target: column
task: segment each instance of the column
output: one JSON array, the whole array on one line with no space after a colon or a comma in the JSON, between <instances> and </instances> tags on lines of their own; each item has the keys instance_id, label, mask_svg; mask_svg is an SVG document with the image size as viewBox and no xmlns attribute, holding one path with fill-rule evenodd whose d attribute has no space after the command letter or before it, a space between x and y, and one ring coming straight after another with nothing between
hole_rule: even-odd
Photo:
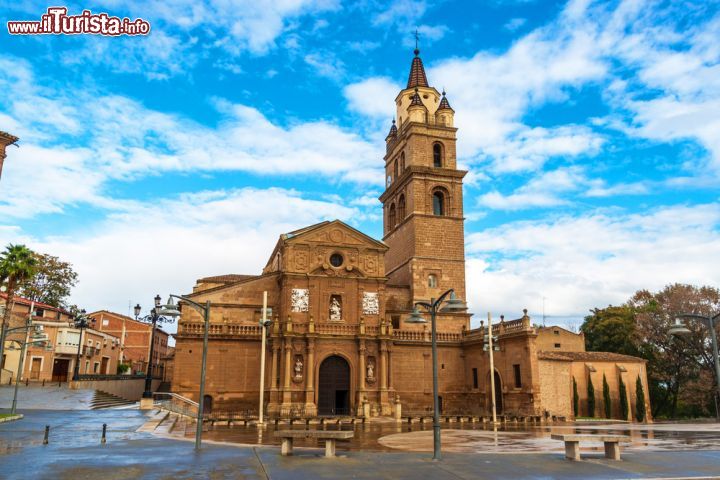
<instances>
[{"instance_id":1,"label":"column","mask_svg":"<svg viewBox=\"0 0 720 480\"><path fill-rule=\"evenodd\" d=\"M271 373L270 378L270 403L278 403L278 381L277 383L278 375L279 353L280 352L279 339L273 339L272 348Z\"/></svg>"},{"instance_id":2,"label":"column","mask_svg":"<svg viewBox=\"0 0 720 480\"><path fill-rule=\"evenodd\" d=\"M387 358L387 354L388 350L387 341L381 339L380 348L380 402L382 415L390 415L392 412L392 405L390 404L387 386L387 377L388 379L387 370L388 365Z\"/></svg>"},{"instance_id":3,"label":"column","mask_svg":"<svg viewBox=\"0 0 720 480\"><path fill-rule=\"evenodd\" d=\"M361 339L359 342L359 361L358 384L358 392L364 392L366 388L365 380L366 378L366 349L365 340Z\"/></svg>"},{"instance_id":4,"label":"column","mask_svg":"<svg viewBox=\"0 0 720 480\"><path fill-rule=\"evenodd\" d=\"M387 368L388 364L387 359L387 352L388 350L386 341L382 341L380 347L380 384L381 390L387 390Z\"/></svg>"},{"instance_id":5,"label":"column","mask_svg":"<svg viewBox=\"0 0 720 480\"><path fill-rule=\"evenodd\" d=\"M291 384L292 358L292 345L290 341L286 339L285 344L285 362L284 371L283 394L283 404L288 404L291 400L291 390L290 392Z\"/></svg>"},{"instance_id":6,"label":"column","mask_svg":"<svg viewBox=\"0 0 720 480\"><path fill-rule=\"evenodd\" d=\"M316 408L314 400L314 370L315 366L314 351L314 338L307 338L307 352L305 369L306 385L306 414L311 415L316 415Z\"/></svg>"}]
</instances>

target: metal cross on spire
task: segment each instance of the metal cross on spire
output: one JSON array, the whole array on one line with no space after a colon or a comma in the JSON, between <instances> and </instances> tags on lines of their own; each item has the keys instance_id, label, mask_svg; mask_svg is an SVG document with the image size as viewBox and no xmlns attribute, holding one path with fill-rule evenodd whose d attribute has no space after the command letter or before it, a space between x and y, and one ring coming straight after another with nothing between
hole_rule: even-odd
<instances>
[{"instance_id":1,"label":"metal cross on spire","mask_svg":"<svg viewBox=\"0 0 720 480\"><path fill-rule=\"evenodd\" d=\"M419 41L419 33L417 27L414 33L415 40L416 44L415 48L416 52L419 48L418 49Z\"/></svg>"}]
</instances>

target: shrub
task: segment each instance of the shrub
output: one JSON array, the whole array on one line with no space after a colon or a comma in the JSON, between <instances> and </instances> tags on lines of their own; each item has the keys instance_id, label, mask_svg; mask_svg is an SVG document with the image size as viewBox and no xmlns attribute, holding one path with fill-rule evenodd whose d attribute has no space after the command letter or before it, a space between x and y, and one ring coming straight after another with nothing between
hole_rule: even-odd
<instances>
[{"instance_id":1,"label":"shrub","mask_svg":"<svg viewBox=\"0 0 720 480\"><path fill-rule=\"evenodd\" d=\"M640 376L638 375L636 382L636 410L635 414L637 421L641 422L645 420L646 413L645 406L645 397L644 390Z\"/></svg>"},{"instance_id":2,"label":"shrub","mask_svg":"<svg viewBox=\"0 0 720 480\"><path fill-rule=\"evenodd\" d=\"M130 368L130 364L122 363L118 363L117 368L117 373L120 374L125 374Z\"/></svg>"},{"instance_id":3,"label":"shrub","mask_svg":"<svg viewBox=\"0 0 720 480\"><path fill-rule=\"evenodd\" d=\"M603 394L604 408L605 418L612 418L612 402L610 394L610 389L605 374L603 374Z\"/></svg>"},{"instance_id":4,"label":"shrub","mask_svg":"<svg viewBox=\"0 0 720 480\"><path fill-rule=\"evenodd\" d=\"M595 417L595 393L594 386L592 382L592 379L590 375L588 375L588 384L587 388L588 400L588 417Z\"/></svg>"},{"instance_id":5,"label":"shrub","mask_svg":"<svg viewBox=\"0 0 720 480\"><path fill-rule=\"evenodd\" d=\"M623 420L628 420L629 408L627 394L627 390L621 376L619 379L619 386L620 406L621 416Z\"/></svg>"},{"instance_id":6,"label":"shrub","mask_svg":"<svg viewBox=\"0 0 720 480\"><path fill-rule=\"evenodd\" d=\"M577 384L575 379L573 376L573 408L575 417L579 416L579 396L577 388Z\"/></svg>"}]
</instances>

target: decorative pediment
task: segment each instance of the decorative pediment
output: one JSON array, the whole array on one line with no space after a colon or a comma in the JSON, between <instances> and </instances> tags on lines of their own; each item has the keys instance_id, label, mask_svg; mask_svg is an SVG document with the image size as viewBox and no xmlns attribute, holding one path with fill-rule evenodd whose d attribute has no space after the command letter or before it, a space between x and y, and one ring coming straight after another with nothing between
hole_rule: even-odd
<instances>
[{"instance_id":1,"label":"decorative pediment","mask_svg":"<svg viewBox=\"0 0 720 480\"><path fill-rule=\"evenodd\" d=\"M299 231L295 234L288 234L287 238L287 242L291 244L296 243L317 243L327 245L339 246L362 247L386 250L387 246L381 242L368 236L339 220L329 222L324 222L314 227L309 227Z\"/></svg>"}]
</instances>

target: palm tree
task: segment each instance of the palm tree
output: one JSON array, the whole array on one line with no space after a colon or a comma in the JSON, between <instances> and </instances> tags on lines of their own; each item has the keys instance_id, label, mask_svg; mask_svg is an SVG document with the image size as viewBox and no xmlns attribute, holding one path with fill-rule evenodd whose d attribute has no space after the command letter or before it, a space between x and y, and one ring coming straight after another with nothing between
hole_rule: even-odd
<instances>
[{"instance_id":1,"label":"palm tree","mask_svg":"<svg viewBox=\"0 0 720 480\"><path fill-rule=\"evenodd\" d=\"M6 248L4 252L0 253L0 284L5 286L7 295L5 303L5 308L0 329L0 361L2 358L5 339L5 332L8 327L12 308L11 304L19 287L33 278L36 272L37 264L36 254L24 245L17 245L9 244Z\"/></svg>"}]
</instances>

